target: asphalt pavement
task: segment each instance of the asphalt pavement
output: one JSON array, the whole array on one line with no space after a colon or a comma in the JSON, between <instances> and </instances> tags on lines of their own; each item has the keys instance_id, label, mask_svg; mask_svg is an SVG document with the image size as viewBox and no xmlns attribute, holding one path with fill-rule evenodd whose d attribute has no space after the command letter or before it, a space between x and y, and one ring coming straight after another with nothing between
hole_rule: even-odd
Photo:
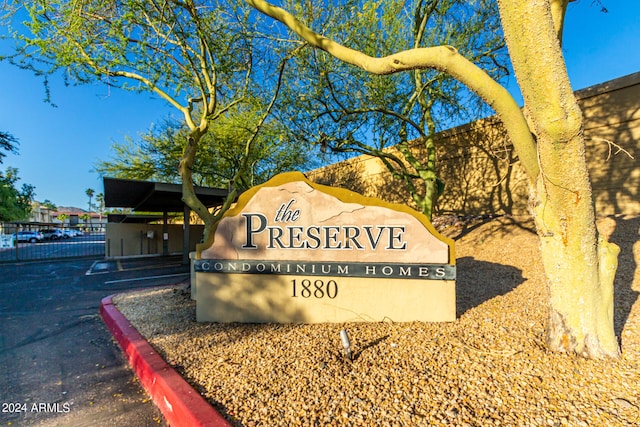
<instances>
[{"instance_id":1,"label":"asphalt pavement","mask_svg":"<svg viewBox=\"0 0 640 427\"><path fill-rule=\"evenodd\" d=\"M159 411L139 384L124 358L122 352L103 323L99 315L100 302L103 297L129 290L177 283L188 279L188 266L181 265L181 256L120 261L107 261L100 259L78 259L65 261L0 264L0 406L0 426L107 426L138 427L166 425Z\"/></svg>"}]
</instances>

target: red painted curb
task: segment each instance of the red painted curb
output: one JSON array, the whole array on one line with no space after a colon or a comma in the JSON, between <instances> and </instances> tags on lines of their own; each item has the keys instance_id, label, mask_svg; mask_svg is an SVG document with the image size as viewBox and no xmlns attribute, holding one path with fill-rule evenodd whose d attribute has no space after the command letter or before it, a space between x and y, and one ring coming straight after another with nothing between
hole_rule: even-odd
<instances>
[{"instance_id":1,"label":"red painted curb","mask_svg":"<svg viewBox=\"0 0 640 427\"><path fill-rule=\"evenodd\" d=\"M225 419L168 364L160 357L146 340L113 304L113 295L102 299L100 309L102 319L122 349L133 370L143 386L165 418L168 424L174 427L184 426L189 427L195 426L210 427L232 427Z\"/></svg>"}]
</instances>

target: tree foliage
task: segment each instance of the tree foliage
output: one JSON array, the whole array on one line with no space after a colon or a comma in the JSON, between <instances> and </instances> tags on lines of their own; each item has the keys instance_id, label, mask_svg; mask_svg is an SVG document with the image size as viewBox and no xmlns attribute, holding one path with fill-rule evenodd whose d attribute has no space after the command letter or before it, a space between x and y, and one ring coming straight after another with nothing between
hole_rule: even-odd
<instances>
[{"instance_id":1,"label":"tree foliage","mask_svg":"<svg viewBox=\"0 0 640 427\"><path fill-rule=\"evenodd\" d=\"M3 163L4 158L6 155L3 150L7 152L13 153L17 153L18 140L10 134L4 131L0 131L0 164Z\"/></svg>"},{"instance_id":2,"label":"tree foliage","mask_svg":"<svg viewBox=\"0 0 640 427\"><path fill-rule=\"evenodd\" d=\"M127 137L123 142L112 144L112 158L97 162L94 166L94 170L103 176L174 183L180 183L178 167L187 139L188 129L179 121L167 119L135 138ZM195 185L218 188L225 188L242 167L242 146L253 130L246 127L252 120L247 120L251 112L234 115L230 114L218 120L217 125L202 137L199 151L192 168L192 178ZM287 132L277 120L273 120L264 126L255 143L254 148L249 154L249 166L246 173L240 174L239 190L242 191L267 180L276 174L315 163L304 146L286 138Z\"/></svg>"},{"instance_id":3,"label":"tree foliage","mask_svg":"<svg viewBox=\"0 0 640 427\"><path fill-rule=\"evenodd\" d=\"M55 211L57 210L57 206L54 203L47 199L46 199L40 204L51 211Z\"/></svg>"},{"instance_id":4,"label":"tree foliage","mask_svg":"<svg viewBox=\"0 0 640 427\"><path fill-rule=\"evenodd\" d=\"M400 73L383 77L349 65L330 56L313 50L295 58L298 85L304 91L291 93L287 100L290 107L294 137L312 141L333 152L366 154L378 157L392 174L405 185L419 210L430 218L437 198L444 188L436 175L436 159L434 134L458 124L476 119L487 111L486 106L465 85L448 75L434 70L417 68L408 73ZM451 45L497 80L507 74L507 57L495 2L490 0L463 1L455 0L440 0L392 1L373 0L364 2L343 2L341 19L328 25L325 16L313 10L299 10L306 25L321 27L324 36L339 38L352 48L368 54L387 55L400 51L435 45Z\"/></svg>"},{"instance_id":5,"label":"tree foliage","mask_svg":"<svg viewBox=\"0 0 640 427\"><path fill-rule=\"evenodd\" d=\"M267 55L264 46L266 39L255 34L256 18L249 19L249 12L245 4L230 1L176 0L31 0L19 2L29 14L24 24L29 31L15 32L16 50L10 59L14 64L47 76L60 71L73 83L100 82L125 89L151 92L177 109L186 130L186 138L178 168L182 183L183 199L205 222L205 238L210 239L212 226L221 213L231 204L242 181L247 181L257 134L268 119L281 83L281 72L290 52L279 49L272 42ZM222 210L216 215L212 214L195 195L191 173L203 137L222 119L229 120L251 110L246 104L262 106L261 113L245 117L244 128L251 130L238 145L236 154L240 165L229 186L232 190ZM210 139L211 144L218 145L217 139Z\"/></svg>"},{"instance_id":6,"label":"tree foliage","mask_svg":"<svg viewBox=\"0 0 640 427\"><path fill-rule=\"evenodd\" d=\"M61 214L60 214L55 218L58 219L62 224L64 228L65 221L70 218L68 214L63 213Z\"/></svg>"},{"instance_id":7,"label":"tree foliage","mask_svg":"<svg viewBox=\"0 0 640 427\"><path fill-rule=\"evenodd\" d=\"M19 180L17 168L8 167L4 173L0 172L0 221L15 221L27 219L31 211L35 193L35 187L29 184L23 184L19 190L16 186L18 180Z\"/></svg>"},{"instance_id":8,"label":"tree foliage","mask_svg":"<svg viewBox=\"0 0 640 427\"><path fill-rule=\"evenodd\" d=\"M93 209L92 199L95 192L96 191L91 188L87 188L85 191L85 193L89 199L88 206L88 210L91 212Z\"/></svg>"},{"instance_id":9,"label":"tree foliage","mask_svg":"<svg viewBox=\"0 0 640 427\"><path fill-rule=\"evenodd\" d=\"M23 184L20 189L16 188L17 181L19 180L17 168L8 167L3 174L0 170L0 221L13 221L26 219L29 215L31 211L31 205L33 201L35 193L35 187L29 184ZM3 159L6 155L2 151L17 153L18 140L10 134L0 130L0 164L3 163Z\"/></svg>"},{"instance_id":10,"label":"tree foliage","mask_svg":"<svg viewBox=\"0 0 640 427\"><path fill-rule=\"evenodd\" d=\"M599 236L595 223L594 203L586 164L582 114L571 88L561 47L563 23L569 0L498 0L500 18L513 67L524 98L528 120L510 94L488 74L450 45L419 47L392 53L378 52L379 57L339 43L312 30L289 12L262 0L246 0L257 10L281 22L302 39L342 61L374 74L387 75L417 69L432 69L449 75L469 87L494 109L503 122L529 180L532 211L541 245L541 253L549 290L548 344L551 350L577 353L590 357L618 357L620 352L613 326L613 281L617 267L618 247Z\"/></svg>"}]
</instances>

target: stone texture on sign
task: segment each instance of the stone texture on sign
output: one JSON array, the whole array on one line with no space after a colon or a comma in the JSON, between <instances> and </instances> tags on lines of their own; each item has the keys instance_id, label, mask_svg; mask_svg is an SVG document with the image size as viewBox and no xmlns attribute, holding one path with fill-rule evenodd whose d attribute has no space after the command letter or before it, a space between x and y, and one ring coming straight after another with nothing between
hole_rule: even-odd
<instances>
[{"instance_id":1,"label":"stone texture on sign","mask_svg":"<svg viewBox=\"0 0 640 427\"><path fill-rule=\"evenodd\" d=\"M195 258L196 317L199 322L246 322L311 323L391 320L395 322L423 321L430 322L453 321L456 317L455 292L455 260L452 241L439 235L425 216L404 205L395 205L349 191L311 183L301 173L285 173L242 194L234 207L217 223L213 243L200 245Z\"/></svg>"},{"instance_id":2,"label":"stone texture on sign","mask_svg":"<svg viewBox=\"0 0 640 427\"><path fill-rule=\"evenodd\" d=\"M300 179L277 186L260 186L247 202L240 199L238 209L226 216L218 223L213 245L201 251L199 259L293 260L335 261L346 262L398 262L454 264L449 244L443 237L436 237L434 229L430 230L416 215L399 209L381 205L365 204L365 198L354 193L353 202L341 200L330 192L324 192L313 186L299 173ZM314 226L313 232L330 233L329 249L312 249L302 248L305 237L303 232ZM278 226L284 230L277 243L282 241L285 246L292 242L291 248L273 247L273 237L268 230L251 235L253 248L246 248L247 244L247 227L257 230L266 220L269 226ZM245 214L262 212L265 218L249 217ZM280 214L284 205L288 208L288 216L283 219ZM289 232L297 234L293 240Z\"/></svg>"}]
</instances>

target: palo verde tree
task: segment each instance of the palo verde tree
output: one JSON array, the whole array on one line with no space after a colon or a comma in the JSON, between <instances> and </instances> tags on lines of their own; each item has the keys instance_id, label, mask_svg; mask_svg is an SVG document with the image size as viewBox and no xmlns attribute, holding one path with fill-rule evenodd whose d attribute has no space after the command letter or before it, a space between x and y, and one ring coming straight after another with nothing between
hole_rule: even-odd
<instances>
[{"instance_id":1,"label":"palo verde tree","mask_svg":"<svg viewBox=\"0 0 640 427\"><path fill-rule=\"evenodd\" d=\"M205 240L212 238L212 226L235 198L240 182L249 168L255 140L260 128L268 118L281 82L280 75L287 54L272 48L266 56L260 46L261 38L253 36L254 20L250 20L247 6L231 1L175 0L28 0L14 3L19 7L14 16L26 13L26 31L15 31L12 35L16 43L16 53L9 58L14 64L47 76L59 71L75 83L100 82L125 89L151 92L178 110L187 132L178 168L182 184L183 201L205 222ZM228 185L231 190L222 210L211 213L196 196L192 176L195 159L202 139L219 119L229 114L241 114L247 102L262 106L261 115L246 118L256 120L246 126L252 129L236 154L240 160L240 166ZM260 75L253 70L260 63Z\"/></svg>"},{"instance_id":2,"label":"palo verde tree","mask_svg":"<svg viewBox=\"0 0 640 427\"><path fill-rule=\"evenodd\" d=\"M112 145L112 154L110 159L98 161L93 169L101 175L129 179L152 180L163 182L176 183L180 182L178 167L187 139L188 129L184 124L172 119L168 119L134 139L127 137L123 142ZM226 187L243 165L243 157L238 155L242 150L245 142L253 130L246 126L256 121L261 111L252 111L232 112L219 119L209 132L202 137L199 152L194 161L191 173L195 185L211 187ZM254 143L254 148L249 154L248 166L246 172L239 175L240 179L237 184L242 191L267 180L275 174L313 163L309 150L294 140L285 138L287 132L280 121L272 120L264 124Z\"/></svg>"},{"instance_id":3,"label":"palo verde tree","mask_svg":"<svg viewBox=\"0 0 640 427\"><path fill-rule=\"evenodd\" d=\"M508 91L472 62L463 57L454 46L446 45L410 49L379 57L344 46L313 31L287 11L262 0L246 0L257 10L281 22L308 43L340 60L375 74L384 75L417 69L432 69L448 74L471 89L493 108L504 124L530 182L530 204L541 245L541 253L549 290L548 347L554 351L573 352L589 357L618 357L619 349L613 326L613 282L617 266L618 247L598 235L595 222L594 202L586 164L582 114L570 84L561 47L564 18L569 0L499 0L498 4L503 31L517 80L523 95L525 104L523 112Z\"/></svg>"},{"instance_id":4,"label":"palo verde tree","mask_svg":"<svg viewBox=\"0 0 640 427\"><path fill-rule=\"evenodd\" d=\"M408 192L418 210L431 218L438 197L444 189L436 174L436 146L434 135L438 132L479 118L489 110L466 86L449 75L435 70L417 68L407 73L397 73L390 76L379 76L349 65L330 56L307 50L295 58L289 72L296 72L297 85L305 88L304 92L287 94L293 137L316 142L321 148L332 152L365 154L377 157ZM341 20L332 25L326 23L326 12L319 13L311 8L299 10L307 26L320 27L326 37L339 37L352 48L371 55L388 55L404 50L447 43L457 47L462 54L497 80L507 74L507 57L496 4L491 0L462 1L458 0L372 0L363 2L334 2L333 7L340 5L345 12ZM292 86L287 91L296 91Z\"/></svg>"}]
</instances>

